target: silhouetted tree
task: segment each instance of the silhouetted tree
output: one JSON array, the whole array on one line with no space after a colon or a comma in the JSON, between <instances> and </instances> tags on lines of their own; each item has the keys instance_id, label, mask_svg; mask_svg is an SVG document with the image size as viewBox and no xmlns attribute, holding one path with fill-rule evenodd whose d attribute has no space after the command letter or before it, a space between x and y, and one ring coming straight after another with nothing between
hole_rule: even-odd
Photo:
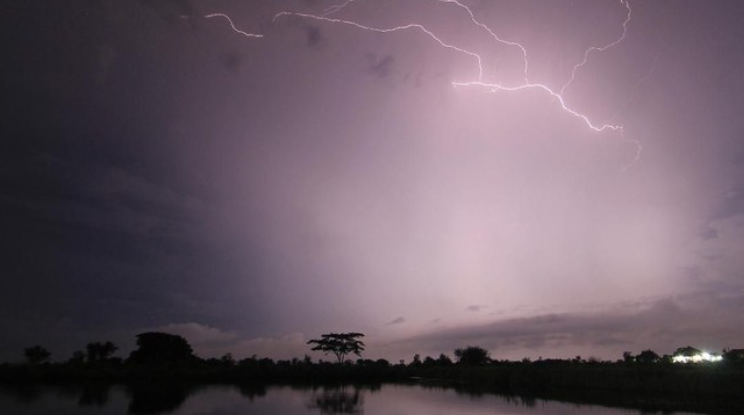
<instances>
[{"instance_id":1,"label":"silhouetted tree","mask_svg":"<svg viewBox=\"0 0 744 415\"><path fill-rule=\"evenodd\" d=\"M104 343L97 342L91 343L86 344L87 355L88 361L92 363L100 362L107 360L115 353L118 348L113 342L108 341Z\"/></svg>"},{"instance_id":2,"label":"silhouetted tree","mask_svg":"<svg viewBox=\"0 0 744 415\"><path fill-rule=\"evenodd\" d=\"M622 353L623 361L623 362L627 363L631 363L634 362L635 358L634 357L630 351L625 351Z\"/></svg>"},{"instance_id":3,"label":"silhouetted tree","mask_svg":"<svg viewBox=\"0 0 744 415\"><path fill-rule=\"evenodd\" d=\"M411 363L410 364L410 365L415 366L419 366L423 363L422 362L420 354L415 354Z\"/></svg>"},{"instance_id":4,"label":"silhouetted tree","mask_svg":"<svg viewBox=\"0 0 744 415\"><path fill-rule=\"evenodd\" d=\"M335 333L323 334L320 339L311 339L306 344L316 344L311 350L316 351L321 351L326 355L330 353L336 356L339 363L343 363L346 357L349 353L353 353L361 357L361 353L364 349L364 343L359 338L364 337L364 334L351 332L353 333Z\"/></svg>"},{"instance_id":5,"label":"silhouetted tree","mask_svg":"<svg viewBox=\"0 0 744 415\"><path fill-rule=\"evenodd\" d=\"M137 335L137 343L138 349L132 352L129 357L129 361L136 363L152 364L178 362L188 361L194 359L193 350L187 341L182 336L159 332L149 332Z\"/></svg>"},{"instance_id":6,"label":"silhouetted tree","mask_svg":"<svg viewBox=\"0 0 744 415\"><path fill-rule=\"evenodd\" d=\"M447 366L453 364L452 360L446 355L442 353L436 359L428 355L423 361L423 366ZM414 361L416 360L414 356Z\"/></svg>"},{"instance_id":7,"label":"silhouetted tree","mask_svg":"<svg viewBox=\"0 0 744 415\"><path fill-rule=\"evenodd\" d=\"M730 363L740 363L744 362L744 349L724 349L722 355L725 362Z\"/></svg>"},{"instance_id":8,"label":"silhouetted tree","mask_svg":"<svg viewBox=\"0 0 744 415\"><path fill-rule=\"evenodd\" d=\"M458 363L465 365L482 365L487 363L491 361L488 351L478 346L468 346L463 349L460 348L456 349L454 353L458 360Z\"/></svg>"},{"instance_id":9,"label":"silhouetted tree","mask_svg":"<svg viewBox=\"0 0 744 415\"><path fill-rule=\"evenodd\" d=\"M381 358L380 358L375 361L375 363L376 365L384 367L388 367L390 366L390 362L388 360Z\"/></svg>"},{"instance_id":10,"label":"silhouetted tree","mask_svg":"<svg viewBox=\"0 0 744 415\"><path fill-rule=\"evenodd\" d=\"M442 366L448 366L453 364L452 359L451 361L450 357L443 353L441 353L437 360L437 364L438 364Z\"/></svg>"},{"instance_id":11,"label":"silhouetted tree","mask_svg":"<svg viewBox=\"0 0 744 415\"><path fill-rule=\"evenodd\" d=\"M226 353L217 360L218 359L210 359L210 361L214 361L215 362L219 365L229 367L234 366L238 363L237 362L231 353Z\"/></svg>"},{"instance_id":12,"label":"silhouetted tree","mask_svg":"<svg viewBox=\"0 0 744 415\"><path fill-rule=\"evenodd\" d=\"M701 351L697 349L690 346L685 346L687 347L681 347L676 350L673 354L673 356L679 356L692 357L700 354L702 352Z\"/></svg>"},{"instance_id":13,"label":"silhouetted tree","mask_svg":"<svg viewBox=\"0 0 744 415\"><path fill-rule=\"evenodd\" d=\"M635 360L640 363L654 363L658 362L661 358L658 354L651 350L644 350L635 357Z\"/></svg>"},{"instance_id":14,"label":"silhouetted tree","mask_svg":"<svg viewBox=\"0 0 744 415\"><path fill-rule=\"evenodd\" d=\"M72 356L68 359L66 363L71 364L81 364L85 362L86 356L85 352L84 352L80 350L77 350L73 352Z\"/></svg>"},{"instance_id":15,"label":"silhouetted tree","mask_svg":"<svg viewBox=\"0 0 744 415\"><path fill-rule=\"evenodd\" d=\"M43 363L49 359L52 353L45 348L39 345L35 345L24 349L24 355L27 361L32 364L39 364Z\"/></svg>"}]
</instances>

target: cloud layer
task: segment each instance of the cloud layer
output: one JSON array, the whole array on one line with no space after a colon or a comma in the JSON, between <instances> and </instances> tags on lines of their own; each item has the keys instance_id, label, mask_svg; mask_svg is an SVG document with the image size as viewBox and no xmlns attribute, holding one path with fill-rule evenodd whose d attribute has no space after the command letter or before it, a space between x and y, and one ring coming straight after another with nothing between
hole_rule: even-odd
<instances>
[{"instance_id":1,"label":"cloud layer","mask_svg":"<svg viewBox=\"0 0 744 415\"><path fill-rule=\"evenodd\" d=\"M592 52L564 94L565 103L598 123L622 124L624 133L593 131L541 88L496 92L489 88L452 85L477 79L514 85L525 81L521 48L498 42L454 2L351 2L329 16L383 29L415 23L432 30L447 48L418 26L395 32L365 31L361 27L277 12L324 13L318 2L225 2L218 11L212 5L180 0L164 2L74 2L70 5L18 3L0 18L9 34L0 43L6 54L3 77L13 80L1 98L7 122L0 124L0 276L0 326L15 340L1 347L0 357L16 358L27 343L54 344L61 355L108 336L126 347L141 328L169 330L189 338L201 354L303 356L306 340L325 332L364 331L374 357L405 358L414 353L440 353L476 341L507 357L591 354L607 359L626 349L656 348L662 353L679 346L740 347L744 341L735 318L743 292L744 201L740 52L741 26L734 13L701 4L635 3L624 41L602 52ZM528 79L560 90L588 48L616 40L628 11L620 1L539 4L528 1L506 5L467 1L476 19L494 29L500 38L520 41L529 52ZM214 12L226 13L240 29L263 37L243 37L224 19L201 19Z\"/></svg>"}]
</instances>

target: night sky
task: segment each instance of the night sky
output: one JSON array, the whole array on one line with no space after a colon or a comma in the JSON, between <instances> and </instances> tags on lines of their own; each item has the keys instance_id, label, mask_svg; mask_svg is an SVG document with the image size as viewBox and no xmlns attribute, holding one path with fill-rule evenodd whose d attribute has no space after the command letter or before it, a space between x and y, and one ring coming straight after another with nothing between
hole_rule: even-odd
<instances>
[{"instance_id":1,"label":"night sky","mask_svg":"<svg viewBox=\"0 0 744 415\"><path fill-rule=\"evenodd\" d=\"M608 359L650 348L661 354L688 345L714 352L744 346L744 37L743 6L737 1L643 0L379 0L353 1L213 0L38 0L2 2L0 23L0 361L21 360L23 347L41 343L62 361L89 342L113 340L125 357L139 332L157 330L184 335L202 357L217 356L291 358L310 353L305 341L326 332L355 331L367 334L365 357L410 360L414 353L436 356L470 344L486 347L496 359L581 356Z\"/></svg>"}]
</instances>

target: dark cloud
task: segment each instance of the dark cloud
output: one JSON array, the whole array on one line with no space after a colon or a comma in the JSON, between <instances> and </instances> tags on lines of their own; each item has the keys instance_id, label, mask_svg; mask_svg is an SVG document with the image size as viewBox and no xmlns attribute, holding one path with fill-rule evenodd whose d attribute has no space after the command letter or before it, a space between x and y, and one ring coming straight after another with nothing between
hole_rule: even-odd
<instances>
[{"instance_id":1,"label":"dark cloud","mask_svg":"<svg viewBox=\"0 0 744 415\"><path fill-rule=\"evenodd\" d=\"M666 351L680 345L740 347L744 258L744 184L739 166L724 161L741 155L740 43L742 26L735 15L704 4L670 10L665 4L638 5L623 45L592 54L568 90L564 104L600 123L622 107L623 134L594 131L541 89L501 92L475 87L452 87L453 81L498 80L515 86L524 80L524 63L516 47L501 47L480 27L470 24L460 8L426 2L351 2L337 15L376 27L394 27L413 15L439 36L469 50L498 49L500 57L485 54L481 69L473 56L442 46L419 29L379 34L352 26L294 16L272 21L278 11L323 13L323 3L226 1L215 11L229 14L237 26L266 36L246 39L221 18L210 23L210 30L179 30L165 21L191 27L201 20L198 9L215 5L178 0L106 1L72 0L64 2L9 2L0 18L3 51L0 138L0 332L19 340L0 344L0 352L15 356L26 341L76 349L85 340L106 340L112 327L132 335L135 328L179 330L218 354L233 345L267 354L280 349L300 357L307 349L302 334L355 329L369 334L370 354L377 343L431 330L429 334L411 338L404 356L431 350L435 354L477 342L503 353L595 353L610 357L625 349ZM482 2L477 17L515 40L529 39L529 80L560 88L567 80L576 57L563 51L618 36L624 4L573 8L577 21L602 14L608 23L588 29L578 24L568 36L551 12L568 10L559 2L549 2L538 17L516 2ZM381 320L391 310L405 313L407 319ZM634 301L640 296L671 297L668 301ZM418 88L384 88L395 80ZM568 48L554 46L568 41L582 43Z\"/></svg>"},{"instance_id":2,"label":"dark cloud","mask_svg":"<svg viewBox=\"0 0 744 415\"><path fill-rule=\"evenodd\" d=\"M111 166L101 165L96 163L78 164L71 160L48 154L42 154L32 157L28 163L13 172L0 196L6 203L46 219L136 235L161 236L185 236L192 233L187 229L187 222L194 220L202 214L198 212L201 202L177 191L133 172ZM24 186L14 186L20 183Z\"/></svg>"},{"instance_id":3,"label":"dark cloud","mask_svg":"<svg viewBox=\"0 0 744 415\"><path fill-rule=\"evenodd\" d=\"M221 57L221 61L226 70L233 73L238 73L241 67L243 66L245 59L240 53L234 52L226 52Z\"/></svg>"},{"instance_id":4,"label":"dark cloud","mask_svg":"<svg viewBox=\"0 0 744 415\"><path fill-rule=\"evenodd\" d=\"M735 347L736 336L727 329L744 310L744 296L744 292L732 295L729 300L718 294L701 293L653 301L644 304L642 310L634 311L629 310L586 314L572 313L546 314L530 317L499 320L492 323L439 330L402 341L397 345L409 350L452 350L466 344L476 344L494 351L496 356L510 353L511 350L525 350L534 355L547 355L561 351L574 350L574 355L586 352L613 357L612 350L618 358L622 350L639 351L644 348L651 348L660 353L670 353L678 347L688 343L713 351L719 351L726 347ZM723 313L715 307L723 302L728 304ZM718 321L712 321L706 316L710 313L715 313Z\"/></svg>"},{"instance_id":5,"label":"dark cloud","mask_svg":"<svg viewBox=\"0 0 744 415\"><path fill-rule=\"evenodd\" d=\"M717 210L713 216L713 220L724 219L733 216L744 214L744 192L737 190L733 190L728 192Z\"/></svg>"},{"instance_id":6,"label":"dark cloud","mask_svg":"<svg viewBox=\"0 0 744 415\"><path fill-rule=\"evenodd\" d=\"M694 284L703 289L721 289L723 284L727 290L744 289L744 282L739 271L744 267L744 213L731 213L730 215L708 222L706 229L689 246L686 257L687 269L694 272Z\"/></svg>"},{"instance_id":7,"label":"dark cloud","mask_svg":"<svg viewBox=\"0 0 744 415\"><path fill-rule=\"evenodd\" d=\"M380 56L373 54L367 54L368 66L368 71L375 76L379 78L385 78L389 77L392 71L395 61L395 57L391 54Z\"/></svg>"},{"instance_id":8,"label":"dark cloud","mask_svg":"<svg viewBox=\"0 0 744 415\"><path fill-rule=\"evenodd\" d=\"M317 47L325 40L320 27L312 25L306 25L305 29L307 44L309 47L313 48Z\"/></svg>"},{"instance_id":9,"label":"dark cloud","mask_svg":"<svg viewBox=\"0 0 744 415\"><path fill-rule=\"evenodd\" d=\"M168 23L173 23L185 17L189 18L194 17L194 9L190 0L140 0L141 4L154 12L162 19Z\"/></svg>"},{"instance_id":10,"label":"dark cloud","mask_svg":"<svg viewBox=\"0 0 744 415\"><path fill-rule=\"evenodd\" d=\"M406 321L404 317L400 316L402 317L398 317L386 323L386 326L401 324L405 322Z\"/></svg>"}]
</instances>

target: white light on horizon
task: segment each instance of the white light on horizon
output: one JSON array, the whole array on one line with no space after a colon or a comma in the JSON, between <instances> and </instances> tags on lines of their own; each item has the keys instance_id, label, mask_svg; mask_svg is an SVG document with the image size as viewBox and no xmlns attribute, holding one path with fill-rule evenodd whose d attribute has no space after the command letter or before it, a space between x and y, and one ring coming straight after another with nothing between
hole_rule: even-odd
<instances>
[{"instance_id":1,"label":"white light on horizon","mask_svg":"<svg viewBox=\"0 0 744 415\"><path fill-rule=\"evenodd\" d=\"M672 356L672 363L691 363L714 362L718 362L722 361L722 356L718 355L714 355L707 352L703 352L692 356Z\"/></svg>"}]
</instances>

